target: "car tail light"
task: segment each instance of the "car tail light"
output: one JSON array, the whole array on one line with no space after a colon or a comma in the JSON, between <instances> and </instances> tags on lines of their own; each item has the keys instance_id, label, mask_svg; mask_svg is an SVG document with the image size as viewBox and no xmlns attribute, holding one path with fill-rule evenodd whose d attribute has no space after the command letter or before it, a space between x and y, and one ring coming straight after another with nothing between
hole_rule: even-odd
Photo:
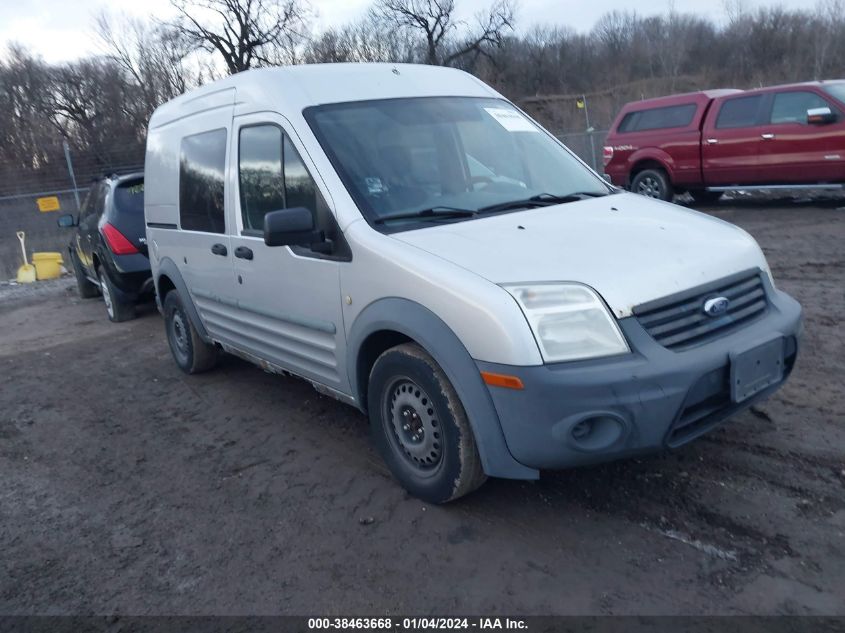
<instances>
[{"instance_id":1,"label":"car tail light","mask_svg":"<svg viewBox=\"0 0 845 633\"><path fill-rule=\"evenodd\" d=\"M116 228L109 223L105 223L102 228L102 232L109 249L116 255L126 255L139 253L138 249Z\"/></svg>"},{"instance_id":2,"label":"car tail light","mask_svg":"<svg viewBox=\"0 0 845 633\"><path fill-rule=\"evenodd\" d=\"M612 146L603 146L603 163L605 167L610 163L612 159L614 154L614 150Z\"/></svg>"}]
</instances>

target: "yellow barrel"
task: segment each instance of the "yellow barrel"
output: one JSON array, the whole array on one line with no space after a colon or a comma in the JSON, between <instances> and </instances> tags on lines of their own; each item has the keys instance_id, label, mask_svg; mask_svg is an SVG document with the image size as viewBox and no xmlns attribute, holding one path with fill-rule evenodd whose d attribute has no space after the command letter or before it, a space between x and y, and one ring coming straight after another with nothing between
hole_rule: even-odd
<instances>
[{"instance_id":1,"label":"yellow barrel","mask_svg":"<svg viewBox=\"0 0 845 633\"><path fill-rule=\"evenodd\" d=\"M60 252L34 252L32 255L32 262L36 270L36 276L38 280L54 279L59 277L61 273L62 256Z\"/></svg>"}]
</instances>

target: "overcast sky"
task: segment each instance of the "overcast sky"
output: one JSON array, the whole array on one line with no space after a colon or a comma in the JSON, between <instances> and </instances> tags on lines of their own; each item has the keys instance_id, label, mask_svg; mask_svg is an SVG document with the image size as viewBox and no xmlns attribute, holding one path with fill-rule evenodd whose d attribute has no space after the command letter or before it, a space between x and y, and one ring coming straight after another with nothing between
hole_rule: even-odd
<instances>
[{"instance_id":1,"label":"overcast sky","mask_svg":"<svg viewBox=\"0 0 845 633\"><path fill-rule=\"evenodd\" d=\"M42 55L47 61L54 62L75 59L98 51L91 27L95 15L104 9L117 13L123 12L132 15L165 17L173 13L168 0L0 0L0 56L9 42L15 41ZM631 0L601 0L590 2L583 0L520 0L518 17L518 31L539 23L567 25L579 30L588 30L603 13L616 9L625 10L635 9L642 15L668 11L670 0L655 0L647 4ZM370 5L371 0L311 0L320 16L315 26L318 30L323 25L337 25L355 19ZM722 20L724 3L719 0L674 0L674 7L680 12L691 12L709 16L718 20ZM788 7L805 7L812 5L805 0L782 0L775 2L763 0L744 0L741 5L751 10L758 6L776 3ZM462 16L468 17L489 4L489 0L456 0Z\"/></svg>"}]
</instances>

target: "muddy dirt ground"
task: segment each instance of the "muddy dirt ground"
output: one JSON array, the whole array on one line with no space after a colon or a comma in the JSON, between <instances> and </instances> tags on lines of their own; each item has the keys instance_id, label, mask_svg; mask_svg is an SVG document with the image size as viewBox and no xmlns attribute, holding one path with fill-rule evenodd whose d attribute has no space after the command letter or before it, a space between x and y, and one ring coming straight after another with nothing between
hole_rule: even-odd
<instances>
[{"instance_id":1,"label":"muddy dirt ground","mask_svg":"<svg viewBox=\"0 0 845 633\"><path fill-rule=\"evenodd\" d=\"M744 227L760 241L770 259L778 285L804 303L806 341L791 381L775 396L705 437L672 454L547 475L538 483L492 480L476 494L445 507L433 507L409 497L396 485L369 444L364 416L322 395L300 380L269 375L232 357L214 372L191 378L180 373L170 357L159 314L151 307L132 323L109 324L100 300L80 300L69 280L34 294L6 287L0 300L0 613L201 614L716 614L845 614L845 208L781 202L722 204L706 211Z\"/></svg>"}]
</instances>

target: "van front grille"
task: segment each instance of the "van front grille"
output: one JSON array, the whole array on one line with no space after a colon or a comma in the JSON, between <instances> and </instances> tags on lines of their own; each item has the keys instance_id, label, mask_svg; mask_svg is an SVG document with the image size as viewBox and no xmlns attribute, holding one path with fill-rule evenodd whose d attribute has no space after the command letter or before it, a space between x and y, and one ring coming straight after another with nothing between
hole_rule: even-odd
<instances>
[{"instance_id":1,"label":"van front grille","mask_svg":"<svg viewBox=\"0 0 845 633\"><path fill-rule=\"evenodd\" d=\"M767 297L760 271L755 270L743 273L663 299L638 306L633 312L641 325L657 342L667 348L675 350L698 344L725 334L755 319L767 310ZM708 300L724 296L728 301L727 309L714 317L704 312L704 306Z\"/></svg>"}]
</instances>

